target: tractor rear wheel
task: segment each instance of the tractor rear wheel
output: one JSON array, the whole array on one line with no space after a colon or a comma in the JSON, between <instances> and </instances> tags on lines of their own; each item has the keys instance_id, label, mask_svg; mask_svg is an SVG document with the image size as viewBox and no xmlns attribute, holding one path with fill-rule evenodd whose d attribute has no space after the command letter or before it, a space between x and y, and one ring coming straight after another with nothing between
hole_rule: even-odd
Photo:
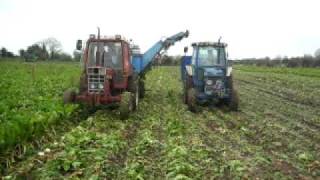
<instances>
[{"instance_id":1,"label":"tractor rear wheel","mask_svg":"<svg viewBox=\"0 0 320 180\"><path fill-rule=\"evenodd\" d=\"M228 103L228 105L230 109L230 110L235 111L239 110L238 109L239 103L239 98L237 90L233 88L232 91L231 98Z\"/></svg>"},{"instance_id":2,"label":"tractor rear wheel","mask_svg":"<svg viewBox=\"0 0 320 180\"><path fill-rule=\"evenodd\" d=\"M69 89L65 91L63 95L63 100L64 104L70 104L75 102L76 94L76 93L73 89Z\"/></svg>"},{"instance_id":3,"label":"tractor rear wheel","mask_svg":"<svg viewBox=\"0 0 320 180\"><path fill-rule=\"evenodd\" d=\"M135 98L133 97L135 96L134 93L130 92L123 92L121 96L121 100L119 109L120 113L120 119L122 119L123 120L128 118L129 117L129 113L133 111L134 109Z\"/></svg>"},{"instance_id":4,"label":"tractor rear wheel","mask_svg":"<svg viewBox=\"0 0 320 180\"><path fill-rule=\"evenodd\" d=\"M80 93L83 92L87 91L88 88L87 83L86 77L84 73L80 76L80 82L79 87Z\"/></svg>"},{"instance_id":5,"label":"tractor rear wheel","mask_svg":"<svg viewBox=\"0 0 320 180\"><path fill-rule=\"evenodd\" d=\"M187 87L183 87L183 96L182 94L183 102L184 104L188 104L188 93L187 95L188 92L186 88Z\"/></svg>"},{"instance_id":6,"label":"tractor rear wheel","mask_svg":"<svg viewBox=\"0 0 320 180\"><path fill-rule=\"evenodd\" d=\"M192 77L187 74L187 72L185 72L185 75L184 75L186 79L185 80L184 84L183 85L183 102L186 104L188 104L188 91L191 87L192 89Z\"/></svg>"},{"instance_id":7,"label":"tractor rear wheel","mask_svg":"<svg viewBox=\"0 0 320 180\"><path fill-rule=\"evenodd\" d=\"M137 74L134 74L128 78L128 91L133 93L136 92L136 88L138 83L139 83L139 78Z\"/></svg>"},{"instance_id":8,"label":"tractor rear wheel","mask_svg":"<svg viewBox=\"0 0 320 180\"><path fill-rule=\"evenodd\" d=\"M140 96L141 98L140 92L141 94L141 89L140 91L141 86L139 85L141 85L140 80L137 74L135 74L129 78L128 85L128 91L131 92L131 93L133 97L133 110L137 109L139 101Z\"/></svg>"},{"instance_id":9,"label":"tractor rear wheel","mask_svg":"<svg viewBox=\"0 0 320 180\"><path fill-rule=\"evenodd\" d=\"M133 96L133 103L134 107L133 105L133 110L136 110L138 107L140 95L140 87L137 83L136 88L136 90L133 94L132 92Z\"/></svg>"},{"instance_id":10,"label":"tractor rear wheel","mask_svg":"<svg viewBox=\"0 0 320 180\"><path fill-rule=\"evenodd\" d=\"M226 104L227 104L230 109L230 110L235 111L239 110L238 109L239 103L239 98L238 93L234 86L233 78L232 74L231 74L228 79L228 80L227 84L229 89L231 89L231 95L229 99L228 99Z\"/></svg>"},{"instance_id":11,"label":"tractor rear wheel","mask_svg":"<svg viewBox=\"0 0 320 180\"><path fill-rule=\"evenodd\" d=\"M193 88L191 88L187 90L187 101L188 109L192 112L198 112L197 102L196 97L196 90Z\"/></svg>"},{"instance_id":12,"label":"tractor rear wheel","mask_svg":"<svg viewBox=\"0 0 320 180\"><path fill-rule=\"evenodd\" d=\"M143 79L139 79L139 98L144 98L145 94L145 84Z\"/></svg>"}]
</instances>

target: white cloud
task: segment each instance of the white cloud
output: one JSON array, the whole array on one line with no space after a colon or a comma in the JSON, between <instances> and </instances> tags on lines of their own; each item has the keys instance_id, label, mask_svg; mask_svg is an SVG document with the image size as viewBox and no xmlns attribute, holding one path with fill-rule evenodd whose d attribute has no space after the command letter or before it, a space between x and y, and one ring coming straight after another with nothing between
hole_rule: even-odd
<instances>
[{"instance_id":1,"label":"white cloud","mask_svg":"<svg viewBox=\"0 0 320 180\"><path fill-rule=\"evenodd\" d=\"M72 53L77 38L86 39L90 33L96 33L96 27L100 26L102 34L108 35L121 34L132 39L141 46L144 51L163 36L168 36L186 29L190 29L190 37L170 49L169 54L182 54L183 46L188 45L195 41L216 41L220 35L229 45L229 53L232 58L273 56L280 55L296 56L306 53L312 54L320 45L320 27L318 20L320 13L318 0L303 0L299 1L291 0L244 0L240 1L234 0L217 1L213 0L182 1L162 0L139 0L135 1L116 0L112 1L102 0L93 0L87 1L71 0L67 1L59 0L52 1L46 0L10 0L0 0L0 17L1 21L0 32L0 45L16 52L20 49L47 37L53 36L62 42L65 51Z\"/></svg>"}]
</instances>

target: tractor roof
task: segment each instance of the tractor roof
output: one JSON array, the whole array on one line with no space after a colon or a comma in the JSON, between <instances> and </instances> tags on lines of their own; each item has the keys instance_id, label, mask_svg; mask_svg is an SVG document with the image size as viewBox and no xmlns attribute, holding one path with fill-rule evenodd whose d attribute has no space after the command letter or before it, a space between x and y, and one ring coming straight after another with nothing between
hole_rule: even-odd
<instances>
[{"instance_id":1,"label":"tractor roof","mask_svg":"<svg viewBox=\"0 0 320 180\"><path fill-rule=\"evenodd\" d=\"M89 39L89 40L94 41L124 41L128 43L128 40L124 37L120 35L108 36L103 36L97 37L93 34L90 34Z\"/></svg>"},{"instance_id":2,"label":"tractor roof","mask_svg":"<svg viewBox=\"0 0 320 180\"><path fill-rule=\"evenodd\" d=\"M193 47L198 46L207 46L220 47L224 47L222 48L227 47L227 44L226 43L218 42L194 42L196 43L192 43L192 45Z\"/></svg>"}]
</instances>

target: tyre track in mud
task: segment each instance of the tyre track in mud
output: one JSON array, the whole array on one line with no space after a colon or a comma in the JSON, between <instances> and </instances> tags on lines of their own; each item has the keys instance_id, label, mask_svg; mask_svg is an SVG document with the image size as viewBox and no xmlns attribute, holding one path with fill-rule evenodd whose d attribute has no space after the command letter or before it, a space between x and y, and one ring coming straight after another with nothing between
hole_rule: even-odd
<instances>
[{"instance_id":1,"label":"tyre track in mud","mask_svg":"<svg viewBox=\"0 0 320 180\"><path fill-rule=\"evenodd\" d=\"M211 153L211 157L217 162L212 168L219 168L223 173L216 177L219 179L223 179L228 178L232 179L238 177L239 173L241 178L272 178L275 172L280 171L287 176L298 178L304 177L298 174L302 173L298 168L292 165L292 162L281 161L290 166L290 173L280 167L275 168L274 164L281 156L265 150L259 145L247 138L242 129L244 128L248 128L249 122L246 118L248 118L243 112L229 112L217 109L215 109L209 116L210 117L199 119L196 123L201 129L202 138L206 145L214 149ZM243 168L243 172L238 172L234 169L232 169L232 162L236 162L239 161L239 166ZM273 160L269 161L270 157ZM204 116L208 116L206 115L202 114Z\"/></svg>"},{"instance_id":2,"label":"tyre track in mud","mask_svg":"<svg viewBox=\"0 0 320 180\"><path fill-rule=\"evenodd\" d=\"M250 119L260 119L262 120L267 118L268 122L267 127L269 123L274 123L275 126L282 135L277 135L281 143L282 142L288 142L298 145L294 150L294 152L298 153L302 151L313 152L315 160L320 158L319 152L320 148L319 143L319 136L318 126L305 120L299 115L298 111L291 107L296 107L296 104L292 105L291 100L286 100L271 93L264 91L260 87L256 87L254 83L241 83L241 78L240 80L236 80L240 82L240 93L244 102L242 102L242 112ZM274 151L272 152L281 158L282 153L290 152L289 147L279 150ZM291 159L291 164L299 164L296 159L296 154L292 153L288 154ZM314 112L306 112L311 114L309 115L314 117ZM270 112L265 112L266 109L268 111L273 110ZM282 105L287 108L281 107ZM258 123L256 126L259 127Z\"/></svg>"},{"instance_id":3,"label":"tyre track in mud","mask_svg":"<svg viewBox=\"0 0 320 180\"><path fill-rule=\"evenodd\" d=\"M233 172L229 169L232 167L232 161L238 161L239 159L241 165L244 169L240 178L251 178L255 179L266 178L272 178L272 174L278 171L279 169L273 167L273 163L271 162L263 163L264 165L260 161L272 157L272 159L279 159L279 157L266 151L260 149L258 145L244 138L240 130L236 128L232 128L228 129L229 133L226 133L219 135L224 137L220 138L220 142L213 137L207 134L219 133L220 126L212 125L213 121L208 121L207 123L199 124L202 128L202 132L204 139L204 141L207 145L216 149L212 155L218 163L214 166L218 166L223 173L222 175L218 176L218 179L226 179L224 178L232 179L236 177L238 172ZM296 174L300 171L295 167L291 167L292 174L287 174L287 176L296 177L300 177ZM235 137L233 139L232 136L239 136L240 140ZM224 140L229 139L227 144ZM222 150L220 146L224 147ZM231 138L227 136L231 136Z\"/></svg>"},{"instance_id":4,"label":"tyre track in mud","mask_svg":"<svg viewBox=\"0 0 320 180\"><path fill-rule=\"evenodd\" d=\"M104 166L108 168L104 168L104 172L107 176L106 175L105 179L113 179L118 178L118 173L119 169L121 169L125 167L125 163L128 155L128 151L134 144L133 142L137 135L139 129L141 125L141 119L140 119L136 122L130 123L127 127L127 128L122 131L123 136L126 141L127 146L119 151L118 153L112 154L108 157L104 163Z\"/></svg>"},{"instance_id":5,"label":"tyre track in mud","mask_svg":"<svg viewBox=\"0 0 320 180\"><path fill-rule=\"evenodd\" d=\"M127 133L131 137L127 139L128 145L123 150L116 154L111 157L111 162L108 158L108 168L105 172L109 175L107 179L121 179L134 178L135 175L130 176L130 170L136 170L134 166L138 164L143 162L143 168L146 172L144 173L151 177L164 177L163 173L161 168L157 168L156 163L158 163L161 156L161 149L154 149L153 145L148 143L148 141L144 141L146 137L143 135L151 135L151 140L153 140L153 136L157 140L162 141L161 135L163 130L159 124L152 120L148 119L150 112L146 112L147 106L152 106L152 104L148 104L144 102L140 103L139 109L143 110L145 112L139 111L135 112L136 116L134 121L140 121L135 124L139 124L135 129L129 128ZM147 96L141 101L145 101L145 99L148 99L148 94ZM150 168L154 170L154 172L149 172ZM149 153L142 153L139 151L144 151ZM145 132L149 132L152 134L145 134ZM136 175L140 175L138 171ZM126 131L123 132L126 133Z\"/></svg>"},{"instance_id":6,"label":"tyre track in mud","mask_svg":"<svg viewBox=\"0 0 320 180\"><path fill-rule=\"evenodd\" d=\"M141 119L143 121L137 133L137 138L133 140L132 145L127 150L127 156L124 162L125 165L118 169L119 170L118 174L121 180L126 178L133 179L141 177L148 179L164 179L166 176L166 168L162 161L164 154L164 149L166 142L164 131L165 123L164 115L166 107L160 105L166 103L167 99L166 95L167 93L165 88L158 86L158 84L162 81L160 77L161 73L156 76L148 77L146 79L146 85L148 90L145 96L141 101L139 105L139 111L138 112ZM151 73L159 73L158 68Z\"/></svg>"},{"instance_id":7,"label":"tyre track in mud","mask_svg":"<svg viewBox=\"0 0 320 180\"><path fill-rule=\"evenodd\" d=\"M303 114L303 118L301 118L301 122L302 121L306 124L312 129L320 130L320 125L315 122L311 122L306 120L305 116L309 116L307 118L309 119L316 118L316 116L320 116L320 113L316 107L314 107L318 105L312 105L312 104L299 101L286 96L280 95L280 93L277 93L269 89L270 87L264 85L256 82L251 82L247 80L241 79L237 79L238 83L246 86L252 86L255 89L261 92L263 92L272 96L274 96L280 98L285 101L291 106L293 106L301 111L301 110L309 112ZM247 88L249 91L249 87Z\"/></svg>"},{"instance_id":8,"label":"tyre track in mud","mask_svg":"<svg viewBox=\"0 0 320 180\"><path fill-rule=\"evenodd\" d=\"M264 85L266 84L260 84L264 82L253 82L248 80L242 79L237 79L237 80L239 84L244 84L242 83L248 84L254 86L261 91L265 92L266 93L271 95L276 96L284 100L292 102L296 104L296 106L302 105L300 106L306 106L310 108L310 107L312 108L317 105L320 105L315 102L314 103L308 102L310 103L300 101L295 99L291 99L293 98L289 97L291 95L292 97L292 94L286 94L286 91L283 89L276 88L268 86ZM270 88L274 88L273 91L271 90L270 89ZM276 92L281 92L282 94L278 93ZM283 93L285 95L282 95Z\"/></svg>"},{"instance_id":9,"label":"tyre track in mud","mask_svg":"<svg viewBox=\"0 0 320 180\"><path fill-rule=\"evenodd\" d=\"M266 96L264 94L270 95L270 99L266 99L263 103L265 103L267 106L264 107L275 110L274 106L284 105L289 106L285 111L279 112L278 113L279 108L275 111L279 114L278 118L288 121L288 117L292 116L294 114L297 116L293 118L298 120L297 122L296 120L297 126L303 127L307 126L311 131L319 131L320 129L320 125L319 125L314 122L310 122L311 119L313 119L317 118L317 114L318 114L317 110L312 107L300 107L303 105L298 105L294 102L293 102L289 99L285 99L281 97L280 97L274 93L267 90L261 88L249 83L245 83L245 86L241 87L252 94L258 94L262 95L262 98ZM276 101L280 102L278 103L280 104L275 104ZM272 98L274 102L272 104L271 100ZM303 109L303 113L302 114L301 109ZM293 108L289 107L291 106L295 107ZM293 110L295 108L298 110ZM306 120L306 119L310 119L310 120ZM268 104L266 103L271 102ZM252 95L250 96L253 97Z\"/></svg>"},{"instance_id":10,"label":"tyre track in mud","mask_svg":"<svg viewBox=\"0 0 320 180\"><path fill-rule=\"evenodd\" d=\"M296 137L300 137L301 140L306 136L310 138L309 142L315 142L319 141L319 137L315 136L318 130L315 126L309 126L308 124L299 122L304 119L298 115L296 110L291 110L288 106L285 110L281 106L285 104L280 100L274 96L267 97L262 91L253 89L251 85L251 87L242 87L249 95L245 94L247 93L241 94L245 97L253 99L255 99L251 101L256 103L250 105L250 109L245 110L244 112L251 117L254 117L247 112L253 112L250 114L262 114L262 117L271 117L271 121L272 120L278 124L281 124L281 127L287 129L287 132L291 134L291 136ZM289 131L288 124L290 129L298 130L304 134L301 136L295 132ZM268 111L272 110L270 113L266 112L258 112L264 109ZM258 97L251 95L257 93L261 96ZM262 102L258 104L257 102ZM280 112L279 110L284 110ZM292 116L295 114L297 116Z\"/></svg>"},{"instance_id":11,"label":"tyre track in mud","mask_svg":"<svg viewBox=\"0 0 320 180\"><path fill-rule=\"evenodd\" d=\"M318 136L316 134L319 130L317 125L313 123L310 122L310 120L305 120L309 118L305 116L305 113L308 113L313 114L309 112L302 113L298 111L300 110L294 110L290 108L290 104L286 105L289 106L287 109L283 109L282 107L278 107L278 105L282 105L281 102L276 101L278 100L273 100L274 104L270 102L273 97L270 97L263 100L262 101L263 97L254 101L256 102L263 101L264 107L260 105L260 111L262 110L267 111L262 113L262 117L266 117L280 119L279 123L284 127L289 128L285 126L291 125L290 126L290 130L291 129L298 131L308 138L310 138L310 142L316 142L320 140ZM243 112L247 114L251 117L255 117L251 114L256 114L255 112L249 109L248 110ZM290 135L299 137L298 136L297 132L290 131ZM246 89L248 92L257 93L254 89L253 91L251 87ZM255 102L255 104L251 104L251 105L253 109L257 107L258 106ZM308 119L317 118L318 117L314 116ZM275 107L275 103L280 103L278 104ZM253 112L249 115L248 112ZM281 112L278 110L282 109L282 111ZM258 92L259 94L262 91ZM259 95L263 96L262 94ZM309 139L306 140L309 141Z\"/></svg>"},{"instance_id":12,"label":"tyre track in mud","mask_svg":"<svg viewBox=\"0 0 320 180\"><path fill-rule=\"evenodd\" d=\"M185 113L186 109L182 103L180 97L181 94L178 79L174 78L169 80L161 79L161 76L165 76L165 72L162 72L158 69L151 73L158 74L153 79L149 79L149 83L151 91L148 92L147 105L154 111L147 112L146 118L148 119L145 123L143 129L150 129L149 142L146 147L138 142L134 148L139 149L145 149L145 151L150 153L133 153L128 162L129 166L136 163L141 158L148 160L144 164L144 168L137 170L143 178L150 179L172 179L180 177L190 178L201 177L204 172L195 170L199 167L204 171L207 166L202 166L205 160L199 159L194 158L200 155L192 149L201 147L200 139L198 136L197 130L193 129L193 121L190 121L190 112ZM167 87L158 85L163 83L173 84L176 86ZM177 72L174 71L169 73L172 77L176 77ZM141 141L145 141L142 137ZM164 107L163 104L167 104Z\"/></svg>"},{"instance_id":13,"label":"tyre track in mud","mask_svg":"<svg viewBox=\"0 0 320 180\"><path fill-rule=\"evenodd\" d=\"M256 117L248 116L244 109L241 109L242 112L240 112L229 117L224 115L227 112L216 113L219 118L224 119L224 121L234 119L240 116L240 129L238 128L236 123L235 129L231 129L232 133L237 134L240 136L241 141L239 141L240 145L239 151L242 156L243 154L243 161L248 162L250 169L253 168L255 172L249 172L250 176L255 177L266 178L269 173L270 178L272 178L272 175L270 175L279 170L283 173L289 176L297 178L303 178L305 174L307 177L309 173L305 171L300 171L298 166L295 161L283 159L283 154L286 154L286 147L280 144L280 147L276 147L279 145L274 145L273 141L267 142L269 141L258 143L258 145L256 141L256 137L262 132L257 131L253 131L251 126L254 125L253 127L260 127L263 129L264 123L262 125L260 121L253 120L255 119L259 119L263 120L263 117ZM268 164L264 163L259 165L251 165L256 164L256 160L262 161L260 157L268 159L272 157L272 161ZM249 131L252 131L252 136L248 136L242 132L242 128L247 129L249 128ZM282 140L278 139L274 139L278 142L280 141L283 145L287 141L283 141L286 136L284 136ZM268 134L277 133L277 131L274 132L266 130L263 131ZM247 153L246 149L257 149L252 152L248 151ZM209 128L209 130L212 129L210 123L207 125ZM266 145L271 148L261 148ZM254 111L250 110L255 114L260 111ZM295 158L294 154L289 157ZM217 127L214 128L216 132ZM283 151L279 149L284 148ZM312 143L315 141L309 141ZM282 160L279 162L277 161ZM242 97L245 98L245 96ZM207 133L210 134L210 132Z\"/></svg>"},{"instance_id":14,"label":"tyre track in mud","mask_svg":"<svg viewBox=\"0 0 320 180\"><path fill-rule=\"evenodd\" d=\"M276 95L282 96L299 104L303 104L308 106L316 106L320 105L319 97L320 95L320 84L318 80L313 78L305 78L300 76L296 77L289 75L285 76L282 74L270 74L256 73L244 72L240 71L240 73L236 71L237 80L241 80L247 82L245 83L250 83L260 87L263 89L267 89L272 92Z\"/></svg>"},{"instance_id":15,"label":"tyre track in mud","mask_svg":"<svg viewBox=\"0 0 320 180\"><path fill-rule=\"evenodd\" d=\"M261 178L266 177L272 178L274 173L280 171L283 175L298 178L303 178L310 175L305 169L301 170L297 164L295 155L288 154L291 159L288 160L282 156L287 154L286 146L282 147L282 144L278 148L277 140L284 144L287 142L286 137L276 131L264 130L267 135L269 132L272 137L272 133L276 133L276 138L282 137L281 138L266 142L269 149L264 149L263 144L258 144L253 141L251 141L243 131L248 128L250 128L250 123L252 123L263 130L264 122L262 125L258 119L264 120L265 116L261 115L261 110L257 108L252 109L242 109L243 112L233 113L217 110L213 112L213 114L206 112L200 114L194 114L193 118L190 122L194 123L194 128L199 130L194 135L200 138L207 148L208 155L207 158L213 160L212 164L205 166L204 169L212 169L210 170L206 172L210 177L214 176L219 178L236 177L229 169L232 165L233 160L239 160L242 165L247 168L249 176ZM293 132L286 129L285 122L283 122L286 131L291 133L291 139L298 138ZM246 111L256 114L259 117L255 123L255 117L250 116ZM243 99L250 99L250 93L244 95ZM271 162L265 163L266 160L262 160L259 158L271 159ZM224 174L212 170L213 169L217 169ZM248 91L245 88L241 90L241 86L239 91ZM302 135L299 142L306 136ZM315 142L314 139L308 141L311 143ZM263 104L263 107L270 105L268 104ZM245 100L243 103L251 103ZM276 123L277 123L277 120L271 120ZM276 140L276 145L272 144ZM260 163L256 164L258 159ZM261 95L265 96L266 92ZM259 133L258 131L254 131L253 136L255 132ZM256 177L255 173L259 173ZM237 122L239 121L246 121L244 122ZM255 99L256 102L260 102ZM214 118L211 120L207 119ZM279 97L274 98L279 99Z\"/></svg>"}]
</instances>

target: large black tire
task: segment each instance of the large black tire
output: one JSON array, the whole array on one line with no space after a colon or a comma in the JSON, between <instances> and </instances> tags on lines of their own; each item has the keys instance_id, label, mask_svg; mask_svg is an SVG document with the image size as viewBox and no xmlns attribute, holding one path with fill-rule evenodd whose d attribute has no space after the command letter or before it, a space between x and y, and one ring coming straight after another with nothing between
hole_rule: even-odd
<instances>
[{"instance_id":1,"label":"large black tire","mask_svg":"<svg viewBox=\"0 0 320 180\"><path fill-rule=\"evenodd\" d=\"M134 93L136 92L137 85L139 82L139 76L136 74L134 74L128 78L128 91Z\"/></svg>"},{"instance_id":2,"label":"large black tire","mask_svg":"<svg viewBox=\"0 0 320 180\"><path fill-rule=\"evenodd\" d=\"M228 76L228 80L227 85L228 87L231 91L231 96L227 101L227 103L226 103L230 110L235 111L239 110L238 109L239 103L239 98L238 93L234 86L233 78L232 73L229 78Z\"/></svg>"},{"instance_id":3,"label":"large black tire","mask_svg":"<svg viewBox=\"0 0 320 180\"><path fill-rule=\"evenodd\" d=\"M138 106L140 95L140 80L138 75L137 74L133 74L130 78L129 76L128 83L128 91L131 92L132 96L133 100L132 98L133 104L133 110L136 110Z\"/></svg>"},{"instance_id":4,"label":"large black tire","mask_svg":"<svg viewBox=\"0 0 320 180\"><path fill-rule=\"evenodd\" d=\"M87 80L85 74L84 73L80 76L79 91L80 93L84 92L88 90Z\"/></svg>"},{"instance_id":5,"label":"large black tire","mask_svg":"<svg viewBox=\"0 0 320 180\"><path fill-rule=\"evenodd\" d=\"M190 77L186 72L185 74L185 78L186 78L184 83L183 86L183 95L182 99L183 97L183 102L186 104L188 104L188 91L192 86L192 77Z\"/></svg>"},{"instance_id":6,"label":"large black tire","mask_svg":"<svg viewBox=\"0 0 320 180\"><path fill-rule=\"evenodd\" d=\"M63 103L66 104L71 104L75 102L76 94L76 93L73 89L69 89L65 91L63 95Z\"/></svg>"},{"instance_id":7,"label":"large black tire","mask_svg":"<svg viewBox=\"0 0 320 180\"><path fill-rule=\"evenodd\" d=\"M121 100L119 109L120 113L120 119L122 119L123 120L128 118L129 117L129 113L133 111L134 109L134 94L131 92L123 92L121 96Z\"/></svg>"},{"instance_id":8,"label":"large black tire","mask_svg":"<svg viewBox=\"0 0 320 180\"><path fill-rule=\"evenodd\" d=\"M234 111L238 111L239 105L239 98L237 90L233 88L231 93L231 97L228 103L228 108L229 106L230 110Z\"/></svg>"},{"instance_id":9,"label":"large black tire","mask_svg":"<svg viewBox=\"0 0 320 180\"><path fill-rule=\"evenodd\" d=\"M136 91L132 94L133 98L132 96L133 100L132 98L133 102L134 107L133 105L133 111L137 109L138 109L139 100L140 96L140 87L138 83L136 86Z\"/></svg>"},{"instance_id":10,"label":"large black tire","mask_svg":"<svg viewBox=\"0 0 320 180\"><path fill-rule=\"evenodd\" d=\"M198 112L198 109L196 95L196 90L194 88L190 88L189 90L188 88L187 95L187 101L188 109L192 112L196 112L194 113Z\"/></svg>"},{"instance_id":11,"label":"large black tire","mask_svg":"<svg viewBox=\"0 0 320 180\"><path fill-rule=\"evenodd\" d=\"M183 103L186 104L188 103L188 99L187 90L185 86L183 89L183 96L182 94Z\"/></svg>"},{"instance_id":12,"label":"large black tire","mask_svg":"<svg viewBox=\"0 0 320 180\"><path fill-rule=\"evenodd\" d=\"M233 88L233 78L232 74L228 77L227 78L227 87L232 90Z\"/></svg>"},{"instance_id":13,"label":"large black tire","mask_svg":"<svg viewBox=\"0 0 320 180\"><path fill-rule=\"evenodd\" d=\"M183 86L183 94L182 99L183 97L183 102L184 104L188 104L188 90L190 89L188 85L188 82L186 81Z\"/></svg>"},{"instance_id":14,"label":"large black tire","mask_svg":"<svg viewBox=\"0 0 320 180\"><path fill-rule=\"evenodd\" d=\"M144 98L145 94L145 84L143 79L139 79L139 98L142 98L140 99Z\"/></svg>"}]
</instances>

